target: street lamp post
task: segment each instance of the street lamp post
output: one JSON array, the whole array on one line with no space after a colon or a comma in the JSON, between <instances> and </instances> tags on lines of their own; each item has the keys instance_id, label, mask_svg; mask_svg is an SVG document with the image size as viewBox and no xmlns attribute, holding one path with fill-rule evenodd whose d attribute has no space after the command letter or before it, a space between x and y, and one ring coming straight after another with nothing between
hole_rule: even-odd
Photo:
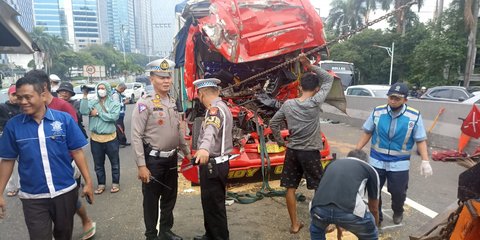
<instances>
[{"instance_id":1,"label":"street lamp post","mask_svg":"<svg viewBox=\"0 0 480 240\"><path fill-rule=\"evenodd\" d=\"M382 48L386 50L387 50L388 55L391 57L390 72L389 81L389 85L393 84L392 83L392 76L393 66L394 50L394 42L392 42L392 46L390 47L381 46L377 45L372 45L375 47Z\"/></svg>"}]
</instances>

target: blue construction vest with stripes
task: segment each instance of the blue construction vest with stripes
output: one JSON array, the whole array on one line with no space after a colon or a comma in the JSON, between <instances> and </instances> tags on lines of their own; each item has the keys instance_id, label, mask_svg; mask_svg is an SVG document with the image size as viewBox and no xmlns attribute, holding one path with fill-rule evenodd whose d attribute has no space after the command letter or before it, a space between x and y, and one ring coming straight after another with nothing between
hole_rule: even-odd
<instances>
[{"instance_id":1,"label":"blue construction vest with stripes","mask_svg":"<svg viewBox=\"0 0 480 240\"><path fill-rule=\"evenodd\" d=\"M375 126L372 134L371 149L370 156L375 159L388 162L392 162L409 160L411 155L411 150L415 142L413 135L415 129L420 118L420 111L405 105L401 111L403 111L396 116L392 116L387 105L383 105L375 108L372 115L374 126ZM396 125L393 132L389 132L393 128L392 123L396 119Z\"/></svg>"}]
</instances>

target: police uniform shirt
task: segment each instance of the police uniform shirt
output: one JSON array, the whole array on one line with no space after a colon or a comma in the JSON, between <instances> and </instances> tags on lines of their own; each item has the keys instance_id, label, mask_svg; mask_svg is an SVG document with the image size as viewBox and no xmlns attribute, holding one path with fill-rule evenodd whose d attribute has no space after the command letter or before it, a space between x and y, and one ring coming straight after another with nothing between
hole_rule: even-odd
<instances>
[{"instance_id":1,"label":"police uniform shirt","mask_svg":"<svg viewBox=\"0 0 480 240\"><path fill-rule=\"evenodd\" d=\"M188 145L186 143L181 130L179 115L176 108L175 100L169 97L167 98L161 99L159 95L152 95L148 94L145 98L141 98L136 105L132 114L132 135L131 137L136 157L137 166L144 166L145 164L143 141L150 144L155 150L168 151L180 147L184 154L188 155L190 153Z\"/></svg>"},{"instance_id":2,"label":"police uniform shirt","mask_svg":"<svg viewBox=\"0 0 480 240\"><path fill-rule=\"evenodd\" d=\"M232 132L233 120L232 115L227 105L222 101L220 97L216 97L211 104L211 106L208 110L204 122L203 122L198 141L198 149L204 149L208 151L210 156L215 157L230 153L233 149L232 138ZM223 154L221 151L223 132L223 128L224 122L225 120L225 148Z\"/></svg>"},{"instance_id":3,"label":"police uniform shirt","mask_svg":"<svg viewBox=\"0 0 480 240\"><path fill-rule=\"evenodd\" d=\"M48 107L44 117L39 124L29 115L21 114L14 117L8 122L0 139L0 159L14 160L18 157L18 168L20 179L21 190L19 194L19 198L26 199L53 198L73 190L76 186L72 164L72 158L69 152L80 149L88 144L83 134L76 123L71 116L64 112L53 110Z\"/></svg>"}]
</instances>

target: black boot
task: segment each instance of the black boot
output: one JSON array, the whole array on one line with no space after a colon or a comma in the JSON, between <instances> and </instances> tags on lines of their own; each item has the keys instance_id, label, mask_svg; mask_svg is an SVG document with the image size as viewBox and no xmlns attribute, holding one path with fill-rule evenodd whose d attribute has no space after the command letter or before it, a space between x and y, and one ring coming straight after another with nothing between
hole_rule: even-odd
<instances>
[{"instance_id":1,"label":"black boot","mask_svg":"<svg viewBox=\"0 0 480 240\"><path fill-rule=\"evenodd\" d=\"M403 218L403 213L396 213L394 212L393 216L393 220L394 224L400 224L402 222Z\"/></svg>"}]
</instances>

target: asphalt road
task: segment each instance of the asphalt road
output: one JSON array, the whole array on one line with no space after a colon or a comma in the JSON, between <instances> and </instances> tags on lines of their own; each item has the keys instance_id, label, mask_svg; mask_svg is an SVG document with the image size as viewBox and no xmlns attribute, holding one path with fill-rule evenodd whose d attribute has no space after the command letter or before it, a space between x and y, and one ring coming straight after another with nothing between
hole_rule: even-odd
<instances>
[{"instance_id":1,"label":"asphalt road","mask_svg":"<svg viewBox=\"0 0 480 240\"><path fill-rule=\"evenodd\" d=\"M390 208L390 197L383 192L385 218L381 232L380 239L408 239L409 234L431 219L432 214L441 212L456 199L458 174L465 169L452 163L432 162L434 175L426 179L419 175L420 161L419 156L413 156L411 169L408 194L408 198L424 207L413 207L407 205L404 220L401 225L394 225L387 215L392 215ZM136 168L131 147L120 149L121 175L121 192L113 194L107 191L101 195L95 196L95 204L87 207L88 213L93 220L97 222L97 233L95 239L143 239L144 226L143 222L141 185L136 176ZM245 205L237 204L227 207L230 233L231 239L309 239L308 226L309 221L308 204L312 197L312 193L303 186L298 190L306 195L307 201L298 203L298 213L301 220L305 222L307 226L295 235L289 234L289 220L284 198L280 197L267 198L252 204ZM177 204L175 210L175 223L173 231L187 239L192 239L194 235L203 234L203 220L198 187L192 187L181 177ZM21 239L28 239L28 234L24 221L21 203L17 197L12 198L6 197L7 203L7 217L0 221L0 240ZM361 133L360 129L342 124L333 124L325 123L321 127L329 141L332 152L336 152L338 157L342 157L354 147ZM76 216L73 239L79 239L81 235L81 223ZM233 188L233 191L255 190L260 188L260 184L250 184L250 185ZM90 167L90 171L95 182L92 157L89 146L85 149ZM111 183L110 166L106 160L107 178L107 189ZM127 134L129 134L130 118L126 118ZM129 116L134 105L128 105L127 116ZM278 185L278 181L273 181L272 186Z\"/></svg>"}]
</instances>

